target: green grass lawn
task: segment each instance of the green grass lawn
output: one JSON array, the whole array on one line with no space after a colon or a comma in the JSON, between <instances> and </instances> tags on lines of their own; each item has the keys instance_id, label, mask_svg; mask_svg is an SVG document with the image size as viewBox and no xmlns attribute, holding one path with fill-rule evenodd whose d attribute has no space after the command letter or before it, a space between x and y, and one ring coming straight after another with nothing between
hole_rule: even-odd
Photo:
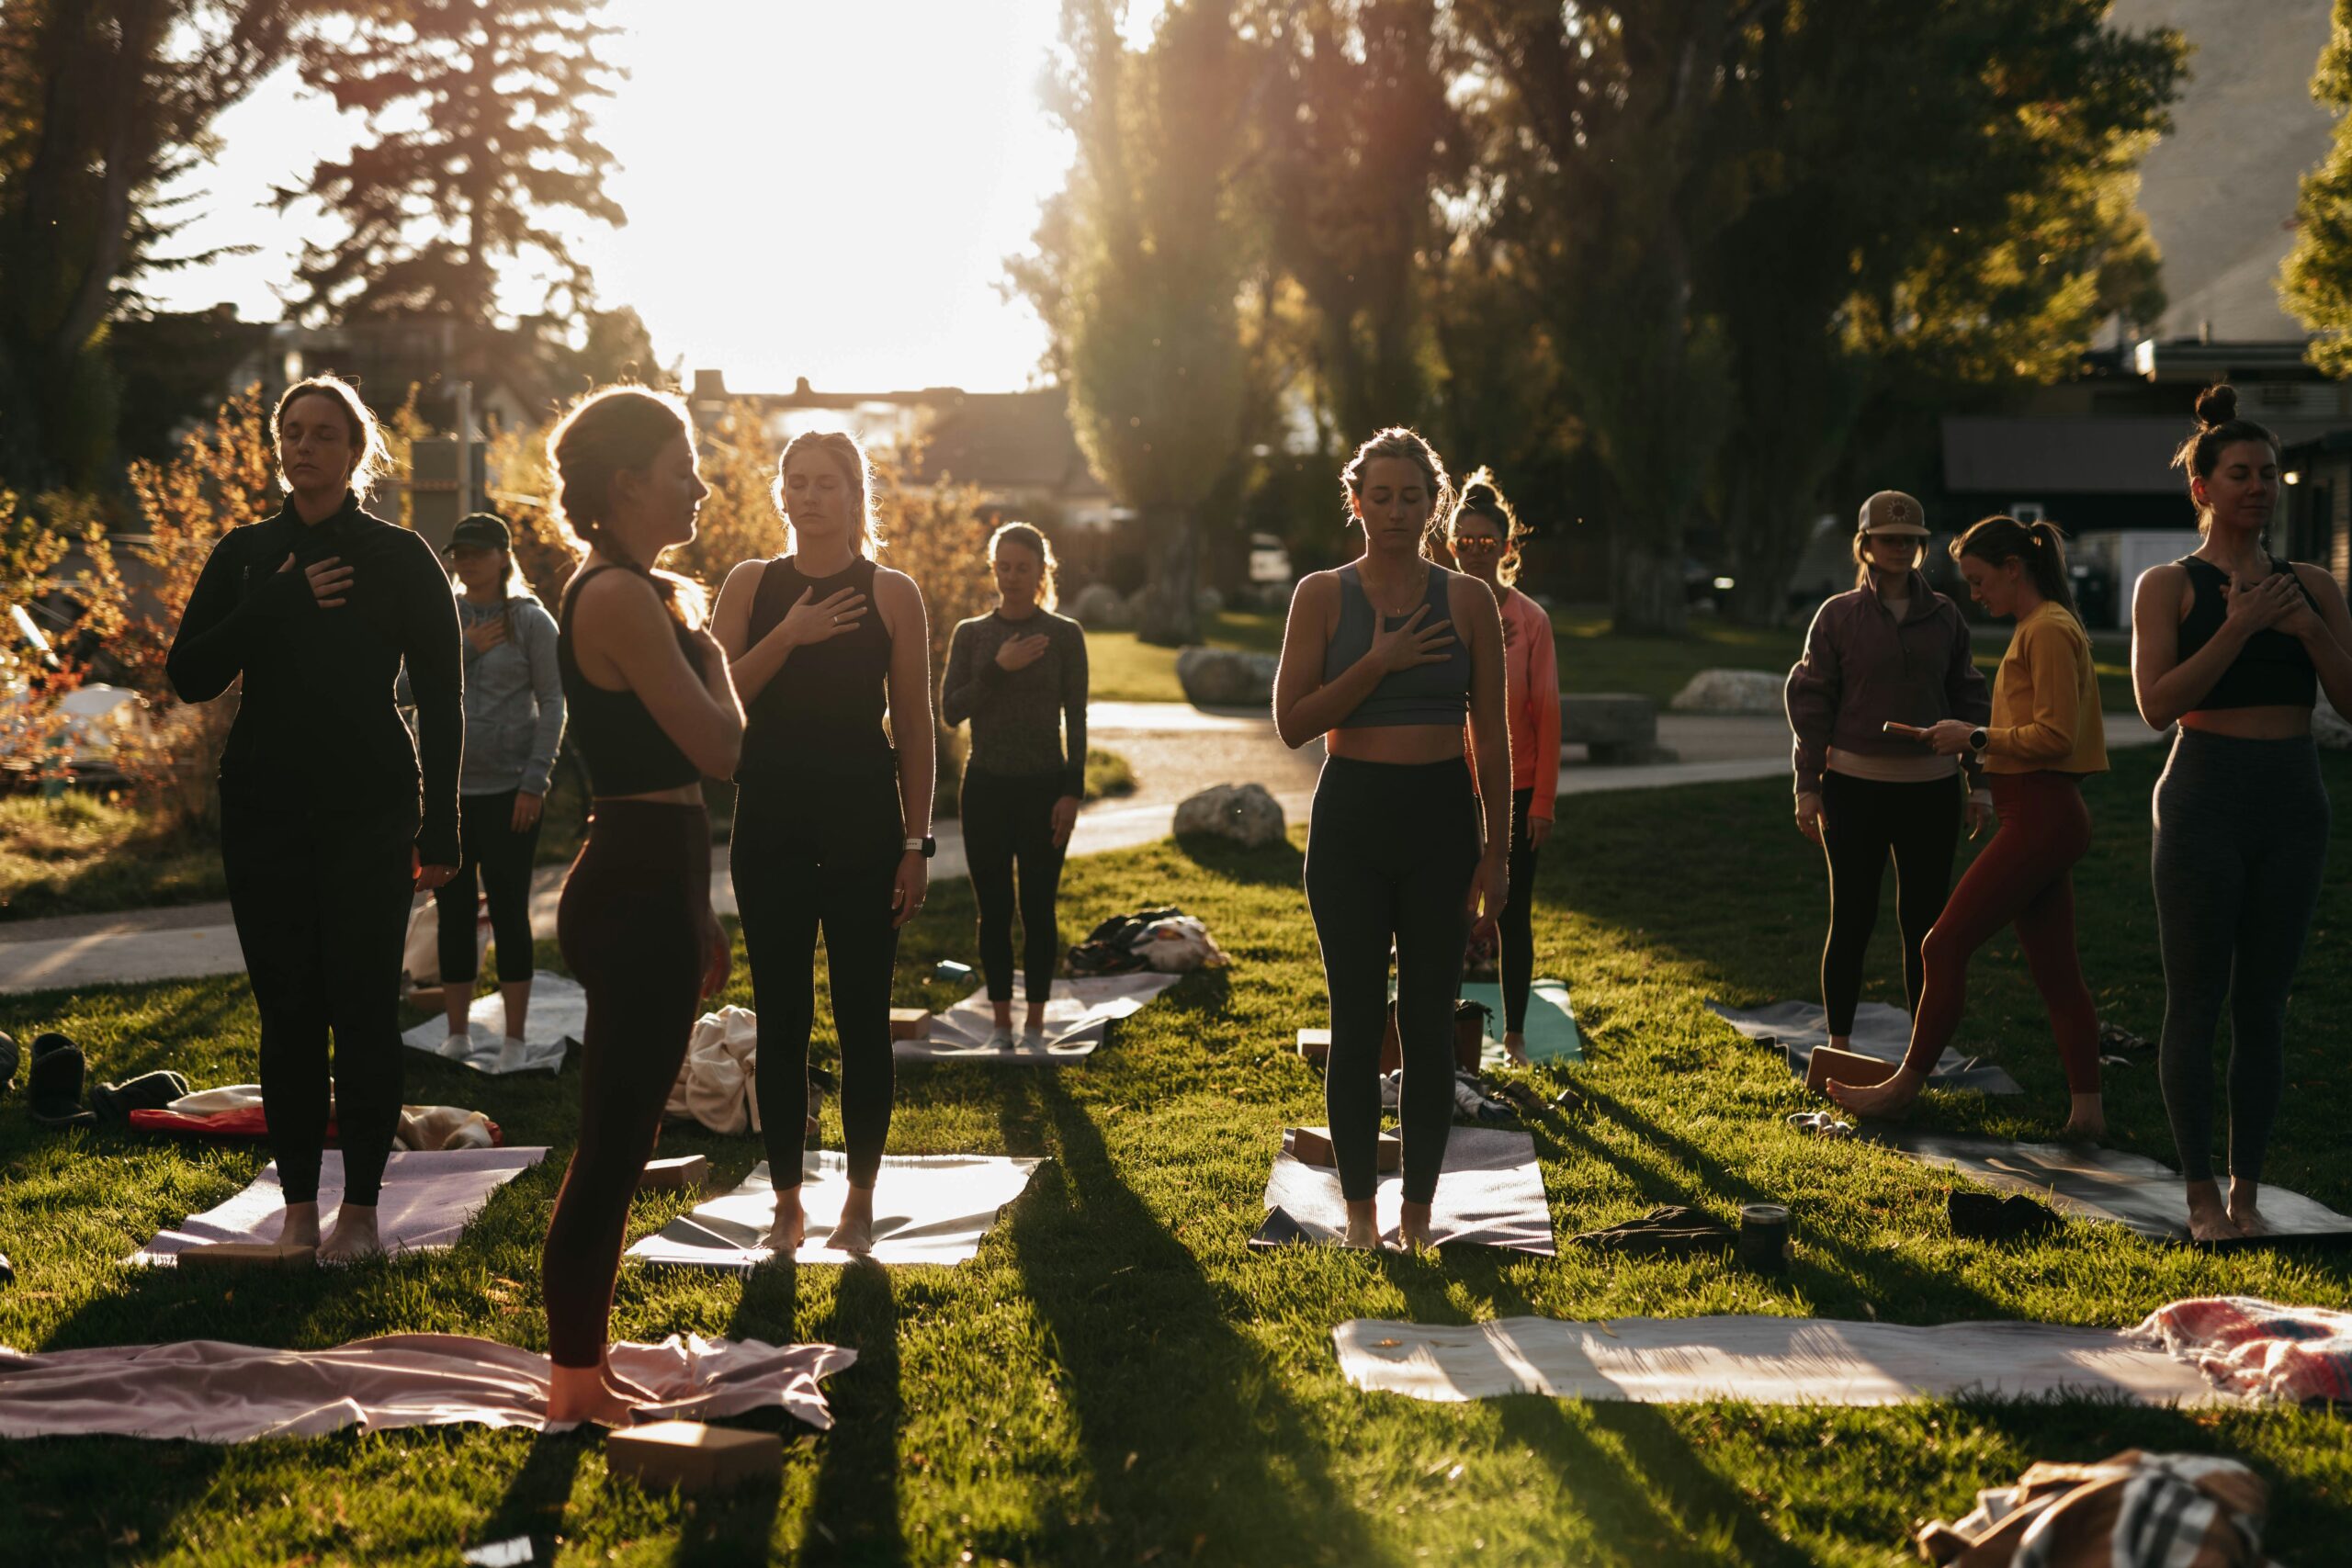
<instances>
[{"instance_id":1,"label":"green grass lawn","mask_svg":"<svg viewBox=\"0 0 2352 1568\"><path fill-rule=\"evenodd\" d=\"M1143 643L1133 632L1089 631L1087 637L1091 697L1096 701L1185 701L1174 670L1178 649ZM1229 610L1203 619L1203 641L1210 646L1272 654L1280 651L1284 618L1279 613Z\"/></svg>"},{"instance_id":2,"label":"green grass lawn","mask_svg":"<svg viewBox=\"0 0 2352 1568\"><path fill-rule=\"evenodd\" d=\"M2017 1317L2120 1325L2176 1297L2227 1292L2342 1305L2352 1258L2290 1252L2211 1257L2080 1224L2046 1241L1997 1247L1955 1240L1942 1218L1948 1179L1875 1150L1801 1139L1782 1121L1808 1101L1775 1054L1745 1044L1700 1010L1709 994L1747 1003L1812 992L1823 920L1823 874L1774 782L1581 798L1543 861L1539 965L1572 980L1589 1060L1567 1073L1583 1104L1536 1129L1554 1221L1563 1236L1679 1201L1729 1217L1743 1200L1785 1199L1796 1214L1793 1267L1768 1280L1718 1264L1460 1253L1437 1258L1246 1249L1282 1127L1321 1118L1318 1077L1287 1050L1293 1030L1325 1016L1296 846L1261 852L1172 842L1071 863L1064 934L1125 908L1171 899L1207 919L1235 965L1182 981L1081 1066L901 1070L894 1152L1002 1151L1051 1156L970 1264L953 1269L773 1269L741 1279L624 1270L614 1321L628 1337L684 1331L852 1345L860 1362L827 1385L840 1424L822 1438L790 1430L782 1483L684 1503L607 1480L598 1439L459 1428L212 1447L105 1438L0 1444L9 1559L32 1562L451 1562L455 1543L560 1535L565 1562L1148 1562L1404 1564L1422 1562L1880 1565L1901 1560L1913 1518L1954 1516L2036 1459L2092 1460L2129 1446L2239 1455L2273 1483L2271 1553L2291 1562L2329 1561L2352 1522L2352 1427L2299 1410L2175 1413L2089 1404L1930 1403L1882 1411L1583 1404L1525 1397L1443 1407L1351 1391L1336 1373L1329 1330L1356 1314L1458 1322L1525 1312L1583 1319L1750 1311L1915 1323ZM25 1350L209 1337L309 1348L389 1331L456 1331L543 1347L537 1250L575 1111L576 1067L558 1082L487 1079L418 1055L409 1062L409 1099L480 1106L517 1143L553 1143L557 1158L503 1189L451 1253L308 1278L199 1279L113 1264L154 1228L224 1199L265 1163L260 1152L36 1130L16 1111L0 1118L0 1242L21 1273L0 1295L0 1343ZM0 1028L69 1030L107 1079L168 1064L208 1084L254 1077L255 1017L238 980L0 999ZM2339 1207L2352 1202L2342 1040L2352 1019L2352 895L2332 875L2294 1005L2290 1094L2271 1174ZM2146 800L2159 758L2137 751L2091 788L2098 845L2080 871L2086 967L2109 1018L2149 1035L2162 1009L2146 867ZM1995 1053L2029 1089L2021 1101L1930 1095L1922 1114L1938 1127L2047 1136L2064 1116L2064 1082L2013 942L1979 960L1962 1048ZM968 886L944 884L903 946L899 999L944 1005L954 992L919 980L937 956L972 954ZM2171 1157L2153 1068L2114 1071L2109 1113L2121 1145ZM755 1140L672 1133L663 1152L706 1151L730 1185L759 1157ZM658 1228L689 1200L656 1193L639 1200L631 1235ZM1871 996L1901 1000L1891 934L1881 933ZM2328 757L2337 798L2352 788L2352 759ZM727 1000L750 1000L740 961Z\"/></svg>"}]
</instances>

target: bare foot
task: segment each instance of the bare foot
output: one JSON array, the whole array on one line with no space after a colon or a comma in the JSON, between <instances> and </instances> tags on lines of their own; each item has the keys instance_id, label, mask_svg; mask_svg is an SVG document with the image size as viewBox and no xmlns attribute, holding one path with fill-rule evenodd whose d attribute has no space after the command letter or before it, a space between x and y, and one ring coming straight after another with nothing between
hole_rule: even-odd
<instances>
[{"instance_id":1,"label":"bare foot","mask_svg":"<svg viewBox=\"0 0 2352 1568\"><path fill-rule=\"evenodd\" d=\"M1522 1033L1516 1032L1507 1032L1502 1043L1509 1060L1517 1066L1530 1066Z\"/></svg>"},{"instance_id":2,"label":"bare foot","mask_svg":"<svg viewBox=\"0 0 2352 1568\"><path fill-rule=\"evenodd\" d=\"M629 1424L633 1400L607 1385L605 1369L600 1365L580 1368L551 1365L547 1416L547 1424L582 1424L616 1427Z\"/></svg>"},{"instance_id":3,"label":"bare foot","mask_svg":"<svg viewBox=\"0 0 2352 1568\"><path fill-rule=\"evenodd\" d=\"M287 1247L317 1247L321 1235L319 1208L316 1201L300 1203L287 1203L277 1244Z\"/></svg>"},{"instance_id":4,"label":"bare foot","mask_svg":"<svg viewBox=\"0 0 2352 1568\"><path fill-rule=\"evenodd\" d=\"M1381 1245L1374 1202L1368 1200L1346 1201L1346 1226L1343 1245L1351 1248L1362 1250L1377 1250Z\"/></svg>"},{"instance_id":5,"label":"bare foot","mask_svg":"<svg viewBox=\"0 0 2352 1568\"><path fill-rule=\"evenodd\" d=\"M2186 1191L2191 1236L2195 1241L2205 1242L2235 1239L2244 1234L2233 1222L2223 1203L2217 1182L2210 1179L2187 1184Z\"/></svg>"},{"instance_id":6,"label":"bare foot","mask_svg":"<svg viewBox=\"0 0 2352 1568\"><path fill-rule=\"evenodd\" d=\"M1408 1201L1401 1206L1399 1224L1396 1233L1396 1239L1398 1249L1414 1254L1432 1250L1430 1205Z\"/></svg>"},{"instance_id":7,"label":"bare foot","mask_svg":"<svg viewBox=\"0 0 2352 1568\"><path fill-rule=\"evenodd\" d=\"M763 1245L775 1254L785 1256L795 1254L805 1238L806 1220L798 1186L777 1190L775 1216Z\"/></svg>"},{"instance_id":8,"label":"bare foot","mask_svg":"<svg viewBox=\"0 0 2352 1568\"><path fill-rule=\"evenodd\" d=\"M829 1247L858 1256L869 1255L874 1247L873 1189L850 1185L844 1198L842 1215L829 1240Z\"/></svg>"},{"instance_id":9,"label":"bare foot","mask_svg":"<svg viewBox=\"0 0 2352 1568\"><path fill-rule=\"evenodd\" d=\"M2077 1141L2095 1141L2104 1138L2107 1131L2101 1094L2092 1093L2072 1095L2069 1119L2062 1130L2061 1138Z\"/></svg>"},{"instance_id":10,"label":"bare foot","mask_svg":"<svg viewBox=\"0 0 2352 1568\"><path fill-rule=\"evenodd\" d=\"M345 1202L339 1207L334 1227L320 1249L322 1261L351 1261L382 1253L384 1249L379 1235L376 1206Z\"/></svg>"},{"instance_id":11,"label":"bare foot","mask_svg":"<svg viewBox=\"0 0 2352 1568\"><path fill-rule=\"evenodd\" d=\"M2227 1208L2229 1217L2242 1235L2249 1236L2268 1235L2272 1230L2258 1210L2258 1183L2233 1177Z\"/></svg>"},{"instance_id":12,"label":"bare foot","mask_svg":"<svg viewBox=\"0 0 2352 1568\"><path fill-rule=\"evenodd\" d=\"M1878 1085L1849 1085L1832 1080L1825 1084L1825 1092L1838 1105L1862 1116L1891 1117L1900 1115L1910 1107L1925 1082L1925 1075L1917 1075L1904 1068Z\"/></svg>"}]
</instances>

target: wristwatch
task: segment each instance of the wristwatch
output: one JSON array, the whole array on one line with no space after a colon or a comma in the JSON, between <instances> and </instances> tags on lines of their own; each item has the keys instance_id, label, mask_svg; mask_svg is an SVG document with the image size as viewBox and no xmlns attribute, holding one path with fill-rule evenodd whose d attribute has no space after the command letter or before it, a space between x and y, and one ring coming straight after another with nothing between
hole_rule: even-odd
<instances>
[{"instance_id":1,"label":"wristwatch","mask_svg":"<svg viewBox=\"0 0 2352 1568\"><path fill-rule=\"evenodd\" d=\"M910 836L904 840L903 850L907 852L919 851L925 861L933 858L936 852L936 840L934 837L925 836L919 838Z\"/></svg>"},{"instance_id":2,"label":"wristwatch","mask_svg":"<svg viewBox=\"0 0 2352 1568\"><path fill-rule=\"evenodd\" d=\"M1989 745L1989 732L1985 728L1978 727L1972 730L1969 737L1969 745L1973 751L1981 755L1986 750Z\"/></svg>"}]
</instances>

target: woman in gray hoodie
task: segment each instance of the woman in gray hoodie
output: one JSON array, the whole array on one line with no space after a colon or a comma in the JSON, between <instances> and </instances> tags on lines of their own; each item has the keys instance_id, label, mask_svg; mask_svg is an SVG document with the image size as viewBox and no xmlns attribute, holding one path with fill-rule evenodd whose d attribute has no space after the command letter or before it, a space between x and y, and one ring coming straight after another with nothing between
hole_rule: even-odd
<instances>
[{"instance_id":1,"label":"woman in gray hoodie","mask_svg":"<svg viewBox=\"0 0 2352 1568\"><path fill-rule=\"evenodd\" d=\"M1923 728L1948 717L1982 725L1991 714L1988 685L1974 665L1969 628L1955 604L1929 588L1918 566L1928 533L1919 502L1902 491L1880 491L1863 503L1852 547L1858 569L1856 588L1825 602L1811 625L1804 652L1785 682L1785 707L1792 731L1797 827L1825 850L1830 879L1831 919L1821 965L1821 987L1832 1045L1848 1047L1888 856L1894 859L1906 998L1916 1015L1923 981L1921 943L1947 901L1959 827L1964 816L1972 839L1991 820L1990 796L1981 787L1979 762L1936 755L1921 739L1886 732L1886 725ZM1965 798L1957 779L1969 775Z\"/></svg>"}]
</instances>

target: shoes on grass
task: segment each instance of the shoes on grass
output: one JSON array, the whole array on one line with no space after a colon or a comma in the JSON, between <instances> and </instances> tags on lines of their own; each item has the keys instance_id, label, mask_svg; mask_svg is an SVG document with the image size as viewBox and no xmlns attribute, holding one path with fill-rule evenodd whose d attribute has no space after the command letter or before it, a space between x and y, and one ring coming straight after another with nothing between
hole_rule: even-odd
<instances>
[{"instance_id":1,"label":"shoes on grass","mask_svg":"<svg viewBox=\"0 0 2352 1568\"><path fill-rule=\"evenodd\" d=\"M37 1123L52 1128L85 1127L95 1124L97 1117L82 1104L87 1069L83 1054L64 1035L53 1032L41 1034L33 1043L32 1061L27 1082L29 1115Z\"/></svg>"},{"instance_id":2,"label":"shoes on grass","mask_svg":"<svg viewBox=\"0 0 2352 1568\"><path fill-rule=\"evenodd\" d=\"M101 1122L126 1122L132 1110L161 1110L191 1092L188 1080L176 1071L162 1070L145 1074L119 1084L106 1084L89 1093L89 1109Z\"/></svg>"},{"instance_id":3,"label":"shoes on grass","mask_svg":"<svg viewBox=\"0 0 2352 1568\"><path fill-rule=\"evenodd\" d=\"M1948 1194L1948 1213L1954 1235L1972 1239L2002 1240L2020 1239L2056 1231L2064 1227L2062 1219L2052 1208L2023 1193L2006 1196L1956 1190Z\"/></svg>"},{"instance_id":4,"label":"shoes on grass","mask_svg":"<svg viewBox=\"0 0 2352 1568\"><path fill-rule=\"evenodd\" d=\"M0 1032L0 1094L13 1090L17 1070L21 1061L21 1054L15 1040L4 1032Z\"/></svg>"}]
</instances>

